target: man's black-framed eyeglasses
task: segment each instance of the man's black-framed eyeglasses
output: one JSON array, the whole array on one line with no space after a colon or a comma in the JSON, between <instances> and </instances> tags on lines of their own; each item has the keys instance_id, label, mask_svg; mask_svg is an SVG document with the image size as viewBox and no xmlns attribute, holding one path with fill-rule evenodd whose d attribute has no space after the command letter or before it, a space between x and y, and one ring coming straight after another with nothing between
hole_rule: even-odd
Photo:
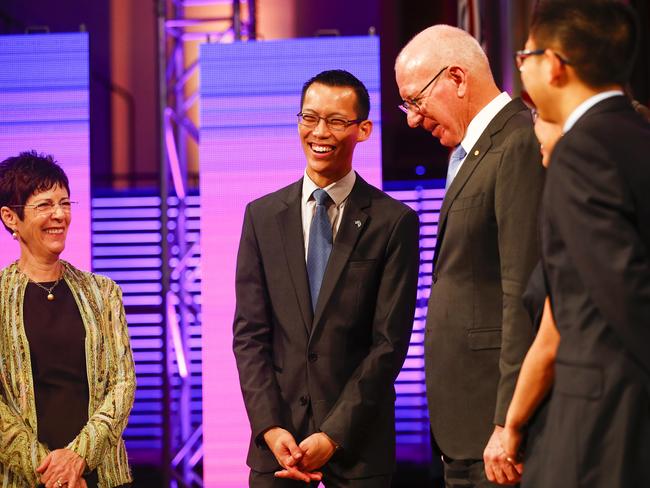
<instances>
[{"instance_id":1,"label":"man's black-framed eyeglasses","mask_svg":"<svg viewBox=\"0 0 650 488\"><path fill-rule=\"evenodd\" d=\"M317 126L322 118L329 129L335 131L340 131L344 130L351 125L363 122L364 119L354 119L350 120L339 117L322 117L316 114L299 112L297 116L299 124L309 128L313 128Z\"/></svg>"},{"instance_id":2,"label":"man's black-framed eyeglasses","mask_svg":"<svg viewBox=\"0 0 650 488\"><path fill-rule=\"evenodd\" d=\"M427 88L432 85L435 81L449 66L445 66L419 91L417 95L409 100L403 100L401 104L398 105L398 108L407 115L409 111L418 112L422 109L419 105L420 100L423 98L422 95Z\"/></svg>"},{"instance_id":3,"label":"man's black-framed eyeglasses","mask_svg":"<svg viewBox=\"0 0 650 488\"><path fill-rule=\"evenodd\" d=\"M526 59L531 56L541 55L545 53L546 48L539 48L541 49L527 50L519 50L515 52L515 56L516 66L518 70L521 70L523 64ZM556 52L552 51L555 56L564 64L570 65L571 62Z\"/></svg>"}]
</instances>

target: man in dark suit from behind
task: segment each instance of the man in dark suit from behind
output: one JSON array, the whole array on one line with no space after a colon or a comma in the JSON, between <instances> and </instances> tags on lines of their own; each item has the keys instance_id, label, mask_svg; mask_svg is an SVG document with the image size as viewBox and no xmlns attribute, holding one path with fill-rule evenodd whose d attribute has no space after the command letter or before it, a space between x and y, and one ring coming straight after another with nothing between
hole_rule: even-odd
<instances>
[{"instance_id":1,"label":"man in dark suit from behind","mask_svg":"<svg viewBox=\"0 0 650 488\"><path fill-rule=\"evenodd\" d=\"M406 356L413 322L419 260L419 218L413 210L365 182L352 168L355 145L370 138L373 123L368 119L370 104L367 89L357 78L343 70L322 72L304 84L297 127L307 163L304 175L299 181L250 203L246 209L236 271L236 308L233 346L252 433L247 462L251 469L249 484L254 487L290 487L323 481L326 487L389 488L395 462L394 383Z\"/></svg>"},{"instance_id":2,"label":"man in dark suit from behind","mask_svg":"<svg viewBox=\"0 0 650 488\"><path fill-rule=\"evenodd\" d=\"M521 364L533 336L533 329L521 298L530 273L538 259L537 226L538 205L543 185L543 175L539 145L533 132L531 114L520 99L512 99L495 85L487 58L477 41L466 32L451 26L435 25L416 35L402 51L396 61L396 79L409 126L426 129L445 146L454 148L448 169L447 190L440 212L431 293L428 306L425 341L427 395L434 446L442 456L447 487L493 487L486 477L514 483L520 478L517 470L501 456L499 437Z\"/></svg>"},{"instance_id":3,"label":"man in dark suit from behind","mask_svg":"<svg viewBox=\"0 0 650 488\"><path fill-rule=\"evenodd\" d=\"M650 126L634 110L623 89L632 70L639 31L633 11L619 1L549 1L541 2L534 14L525 49L517 53L522 80L538 109L540 116L563 127L564 134L553 150L542 205L542 255L553 311L561 339L555 358L555 379L547 417L536 456L529 457L524 474L524 485L534 487L650 487L650 260Z\"/></svg>"}]
</instances>

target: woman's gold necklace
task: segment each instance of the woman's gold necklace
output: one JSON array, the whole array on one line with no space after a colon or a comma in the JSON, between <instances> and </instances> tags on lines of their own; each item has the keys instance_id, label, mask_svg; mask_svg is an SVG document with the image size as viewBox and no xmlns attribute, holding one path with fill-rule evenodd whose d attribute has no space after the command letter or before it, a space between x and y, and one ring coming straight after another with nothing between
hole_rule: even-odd
<instances>
[{"instance_id":1,"label":"woman's gold necklace","mask_svg":"<svg viewBox=\"0 0 650 488\"><path fill-rule=\"evenodd\" d=\"M52 286L48 288L41 284L35 281L28 277L29 281L47 292L47 300L52 302L55 298L53 291L63 278L66 270L65 265L61 264L63 269L59 277Z\"/></svg>"}]
</instances>

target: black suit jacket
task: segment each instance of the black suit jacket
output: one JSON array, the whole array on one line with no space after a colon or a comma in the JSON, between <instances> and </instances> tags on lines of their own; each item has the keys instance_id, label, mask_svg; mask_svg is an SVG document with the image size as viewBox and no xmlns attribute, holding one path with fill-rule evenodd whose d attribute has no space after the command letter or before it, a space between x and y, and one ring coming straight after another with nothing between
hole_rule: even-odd
<instances>
[{"instance_id":1,"label":"black suit jacket","mask_svg":"<svg viewBox=\"0 0 650 488\"><path fill-rule=\"evenodd\" d=\"M585 113L557 144L554 150L543 200L543 257L554 313L561 339L556 358L554 387L538 456L532 456L525 472L526 485L537 487L650 487L650 287L650 126L635 113L626 97L618 96L600 102Z\"/></svg>"},{"instance_id":2,"label":"black suit jacket","mask_svg":"<svg viewBox=\"0 0 650 488\"><path fill-rule=\"evenodd\" d=\"M503 424L521 363L533 337L533 329L521 297L531 271L539 257L537 237L538 206L542 191L544 175L538 143L533 133L531 114L519 99L510 102L494 117L467 156L446 194L441 208L435 257L433 282L428 308L425 341L427 392L432 431L438 448L453 459L482 459L483 451L495 424Z\"/></svg>"},{"instance_id":3,"label":"black suit jacket","mask_svg":"<svg viewBox=\"0 0 650 488\"><path fill-rule=\"evenodd\" d=\"M315 431L323 431L342 447L330 461L329 467L341 477L351 478L390 473L394 466L394 381L402 366L409 344L415 306L419 253L417 213L390 197L358 177L347 202L325 274L315 312L312 313L306 268L301 215L302 180L249 204L246 211L237 262L236 281L236 311L234 325L234 348L244 399L252 431L247 464L256 471L267 472L278 469L277 462L260 435L271 426L280 426L292 432L298 442Z\"/></svg>"}]
</instances>

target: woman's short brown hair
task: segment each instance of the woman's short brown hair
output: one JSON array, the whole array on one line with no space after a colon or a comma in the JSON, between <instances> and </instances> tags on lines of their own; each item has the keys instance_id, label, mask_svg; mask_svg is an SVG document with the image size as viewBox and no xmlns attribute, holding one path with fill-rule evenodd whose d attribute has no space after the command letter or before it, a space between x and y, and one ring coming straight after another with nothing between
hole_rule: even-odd
<instances>
[{"instance_id":1,"label":"woman's short brown hair","mask_svg":"<svg viewBox=\"0 0 650 488\"><path fill-rule=\"evenodd\" d=\"M25 151L14 157L9 157L0 163L0 206L14 207L16 213L21 220L24 218L24 208L22 207L33 194L49 190L58 185L66 190L70 194L68 178L63 170L57 163L51 155L39 154L35 151ZM5 225L6 230L12 231Z\"/></svg>"}]
</instances>

